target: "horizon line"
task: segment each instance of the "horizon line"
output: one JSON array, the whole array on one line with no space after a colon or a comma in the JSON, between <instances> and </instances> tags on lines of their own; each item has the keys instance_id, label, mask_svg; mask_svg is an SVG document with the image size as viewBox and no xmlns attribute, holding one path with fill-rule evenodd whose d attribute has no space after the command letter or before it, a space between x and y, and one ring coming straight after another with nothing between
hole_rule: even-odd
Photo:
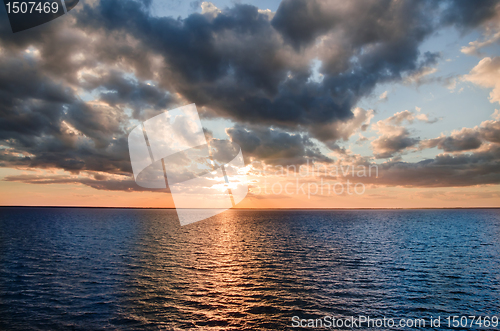
<instances>
[{"instance_id":1,"label":"horizon line","mask_svg":"<svg viewBox=\"0 0 500 331\"><path fill-rule=\"evenodd\" d=\"M481 207L342 207L316 207L312 208L304 207L302 208L298 207L288 207L284 208L280 207L272 208L239 208L235 207L226 210L424 210L459 209L500 209L500 206L485 206ZM167 210L184 209L222 209L220 208L186 208L164 207L131 207L109 206L62 206L28 205L25 206L21 205L0 205L0 208L71 208L75 209L79 208L96 209L163 209Z\"/></svg>"}]
</instances>

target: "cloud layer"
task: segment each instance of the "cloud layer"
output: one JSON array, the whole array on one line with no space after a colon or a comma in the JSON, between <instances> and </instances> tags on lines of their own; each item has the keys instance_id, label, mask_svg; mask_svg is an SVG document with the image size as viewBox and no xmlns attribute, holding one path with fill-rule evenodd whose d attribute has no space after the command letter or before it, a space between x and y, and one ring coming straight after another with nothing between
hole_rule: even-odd
<instances>
[{"instance_id":1,"label":"cloud layer","mask_svg":"<svg viewBox=\"0 0 500 331\"><path fill-rule=\"evenodd\" d=\"M184 19L154 16L150 9L150 1L111 0L81 3L67 15L42 26L13 35L6 19L0 22L0 166L8 167L61 169L76 174L82 172L129 176L131 171L125 136L137 123L179 105L196 103L205 118L228 118L236 124L227 131L231 139L242 146L248 157L276 162L300 164L309 159L324 162L332 161L315 141L335 151L342 151L336 143L368 128L373 112L356 107L360 99L370 95L379 83L400 82L420 75L434 65L439 57L439 53L421 53L419 47L428 37L445 27L453 27L463 32L480 27L493 20L498 11L498 1L483 1L472 4L468 1L413 1L379 0L357 1L285 0L274 14L242 3L224 10L205 5L203 13L195 13ZM409 115L403 112L392 119L375 125L381 136L371 143L375 156L381 158L392 157L419 143L401 123L416 120L430 122L421 115ZM481 61L466 79L480 85L494 88L490 101L498 102L496 78L488 73L497 68L498 57ZM425 143L449 151L473 149L475 141L465 133ZM498 142L497 122L483 125L474 137L493 144ZM313 63L319 63L318 73L314 72ZM1 6L0 15L7 15Z\"/></svg>"}]
</instances>

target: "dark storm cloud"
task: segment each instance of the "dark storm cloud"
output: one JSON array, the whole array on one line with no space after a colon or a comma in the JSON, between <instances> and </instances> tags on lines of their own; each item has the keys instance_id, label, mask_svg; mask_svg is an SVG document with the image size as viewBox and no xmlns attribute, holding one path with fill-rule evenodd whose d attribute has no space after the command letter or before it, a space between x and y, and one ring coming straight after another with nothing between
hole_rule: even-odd
<instances>
[{"instance_id":1,"label":"dark storm cloud","mask_svg":"<svg viewBox=\"0 0 500 331\"><path fill-rule=\"evenodd\" d=\"M406 26L410 29L418 27L421 33L425 34L429 28L433 28L436 23L444 25L454 25L460 28L474 27L495 16L494 8L499 2L494 0L481 1L477 2L465 0L451 1L391 1L391 0L335 2L327 0L289 0L282 1L272 21L273 26L283 35L285 39L296 47L300 47L311 43L319 36L335 28L345 29L347 33L351 33L351 40L357 43L373 42L385 35L395 36L400 32L394 29ZM376 30L372 29L375 25L381 29ZM425 27L424 23L429 23Z\"/></svg>"},{"instance_id":2,"label":"dark storm cloud","mask_svg":"<svg viewBox=\"0 0 500 331\"><path fill-rule=\"evenodd\" d=\"M126 32L141 41L141 46L165 57L169 69L170 86L185 97L201 106L206 106L223 116L250 123L268 123L291 127L304 126L314 135L314 125L342 120L352 116L351 109L360 98L371 93L377 83L401 79L404 74L411 74L436 62L437 54L419 54L419 44L439 26L433 16L439 14L439 6L433 2L419 1L393 2L389 1L349 2L338 6L331 2L317 1L283 1L272 21L253 6L239 5L215 15L193 14L184 20L151 17L142 3L126 1L105 1L94 7L86 6L78 18L79 24L89 28ZM314 45L302 51L296 50L297 46L306 47L318 36L330 37L330 42L348 46L346 53L329 52L327 45L315 49ZM310 62L315 55L324 61L323 69L324 79L322 83L310 81ZM348 63L341 71L331 70L329 63ZM322 135L322 140L337 139L333 132L330 137ZM337 32L341 35L338 40L330 35Z\"/></svg>"},{"instance_id":3,"label":"dark storm cloud","mask_svg":"<svg viewBox=\"0 0 500 331\"><path fill-rule=\"evenodd\" d=\"M499 1L494 0L470 1L466 0L455 0L446 2L446 6L441 19L442 24L451 24L463 29L479 25L488 20L494 18L496 13L494 9L498 7Z\"/></svg>"},{"instance_id":4,"label":"dark storm cloud","mask_svg":"<svg viewBox=\"0 0 500 331\"><path fill-rule=\"evenodd\" d=\"M97 149L94 144L82 139L79 135L67 134L57 136L47 137L40 139L35 137L32 146L21 146L15 141L12 142L10 148L0 150L0 165L8 167L51 168L62 169L74 173L89 170L106 172L115 174L131 174L131 168L126 137L115 140L104 149Z\"/></svg>"},{"instance_id":5,"label":"dark storm cloud","mask_svg":"<svg viewBox=\"0 0 500 331\"><path fill-rule=\"evenodd\" d=\"M141 112L145 108L150 107L160 111L167 109L175 102L175 97L163 89L153 85L131 78L127 78L123 72L113 70L97 77L92 75L83 75L81 86L89 91L99 91L99 99L113 107L119 106L122 107L127 106L133 109L135 118L142 118Z\"/></svg>"},{"instance_id":6,"label":"dark storm cloud","mask_svg":"<svg viewBox=\"0 0 500 331\"><path fill-rule=\"evenodd\" d=\"M35 67L25 60L12 58L0 57L0 115L2 118L0 133L10 128L17 127L39 132L43 131L53 121L57 119L59 112L57 107L67 103L72 103L75 99L71 90L47 78ZM42 111L37 111L37 108L43 108L45 104L57 109ZM17 116L21 116L24 123L16 123ZM35 101L37 102L28 105L24 104L27 99L31 102ZM40 125L36 125L37 121L41 121Z\"/></svg>"},{"instance_id":7,"label":"dark storm cloud","mask_svg":"<svg viewBox=\"0 0 500 331\"><path fill-rule=\"evenodd\" d=\"M124 125L126 119L123 114L110 107L104 108L90 105L78 99L71 88L65 87L62 82L44 74L43 69L35 63L10 57L0 59L0 142L5 148L0 151L0 165L5 166L23 166L37 168L46 168L53 167L75 172L86 170L105 171L122 173L130 171Z\"/></svg>"},{"instance_id":8,"label":"dark storm cloud","mask_svg":"<svg viewBox=\"0 0 500 331\"><path fill-rule=\"evenodd\" d=\"M44 136L61 136L60 123L64 109L64 104L74 103L76 99L70 89L44 76L42 72L28 62L20 58L0 57L0 141L8 141L10 145L14 143L24 150L36 147L37 140Z\"/></svg>"},{"instance_id":9,"label":"dark storm cloud","mask_svg":"<svg viewBox=\"0 0 500 331\"><path fill-rule=\"evenodd\" d=\"M153 18L136 2L114 1L101 3L96 9L87 7L79 19L80 24L127 32L139 40L144 48L164 56L169 65L169 75L164 76L164 85L170 85L185 97L200 106L208 106L222 115L233 117L239 120L257 123L263 121L291 124L314 122L350 117L350 109L340 109L334 101L325 91L323 87L317 84L305 84L309 76L309 62L302 59L297 55L290 54L280 42L279 36L272 27L266 15L259 14L256 7L244 5L237 5L232 9L213 18L198 14L193 14L183 21L167 18ZM288 59L289 55L297 57L295 64L293 59Z\"/></svg>"},{"instance_id":10,"label":"dark storm cloud","mask_svg":"<svg viewBox=\"0 0 500 331\"><path fill-rule=\"evenodd\" d=\"M278 129L274 129L266 127L260 127L246 128L237 124L235 127L226 130L232 142L237 143L241 148L246 158L254 158L255 160L264 161L269 164L289 165L293 164L296 165L305 164L307 160L323 162L332 162L330 158L324 156L314 144L308 136L300 134L292 134Z\"/></svg>"},{"instance_id":11,"label":"dark storm cloud","mask_svg":"<svg viewBox=\"0 0 500 331\"><path fill-rule=\"evenodd\" d=\"M298 48L304 45L310 44L317 37L322 34L327 32L335 26L339 24L341 19L339 16L340 12L335 13L335 11L324 12L323 8L329 5L323 1L300 1L295 0L291 1L282 1L272 21L273 27L282 34L286 41Z\"/></svg>"}]
</instances>

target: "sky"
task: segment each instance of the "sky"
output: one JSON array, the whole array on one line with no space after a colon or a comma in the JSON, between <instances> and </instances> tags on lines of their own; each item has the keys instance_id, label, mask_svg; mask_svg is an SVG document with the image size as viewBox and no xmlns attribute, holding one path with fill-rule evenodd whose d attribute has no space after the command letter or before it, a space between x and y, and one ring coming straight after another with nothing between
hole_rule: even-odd
<instances>
[{"instance_id":1,"label":"sky","mask_svg":"<svg viewBox=\"0 0 500 331\"><path fill-rule=\"evenodd\" d=\"M143 189L134 181L126 138L135 126L161 113L195 102L207 138L216 143L227 140L242 150L249 193L237 208L397 208L500 207L500 1L404 1L400 0L328 1L316 0L187 2L183 1L83 0L70 12L48 23L13 34L4 7L0 11L0 205L144 207L175 207L169 189Z\"/></svg>"}]
</instances>

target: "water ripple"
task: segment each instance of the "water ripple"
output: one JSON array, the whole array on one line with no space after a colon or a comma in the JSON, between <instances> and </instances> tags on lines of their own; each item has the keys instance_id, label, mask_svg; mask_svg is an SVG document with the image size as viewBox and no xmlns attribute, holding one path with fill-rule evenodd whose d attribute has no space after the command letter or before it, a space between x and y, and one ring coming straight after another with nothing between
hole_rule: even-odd
<instances>
[{"instance_id":1,"label":"water ripple","mask_svg":"<svg viewBox=\"0 0 500 331\"><path fill-rule=\"evenodd\" d=\"M180 228L173 210L157 210L0 208L0 329L11 330L125 330L174 330L197 329L229 330L244 329L288 329L293 315L317 318L327 314L339 316L363 315L398 317L427 317L431 315L491 315L500 312L500 212L496 210L323 211L257 211L231 210L207 220Z\"/></svg>"}]
</instances>

